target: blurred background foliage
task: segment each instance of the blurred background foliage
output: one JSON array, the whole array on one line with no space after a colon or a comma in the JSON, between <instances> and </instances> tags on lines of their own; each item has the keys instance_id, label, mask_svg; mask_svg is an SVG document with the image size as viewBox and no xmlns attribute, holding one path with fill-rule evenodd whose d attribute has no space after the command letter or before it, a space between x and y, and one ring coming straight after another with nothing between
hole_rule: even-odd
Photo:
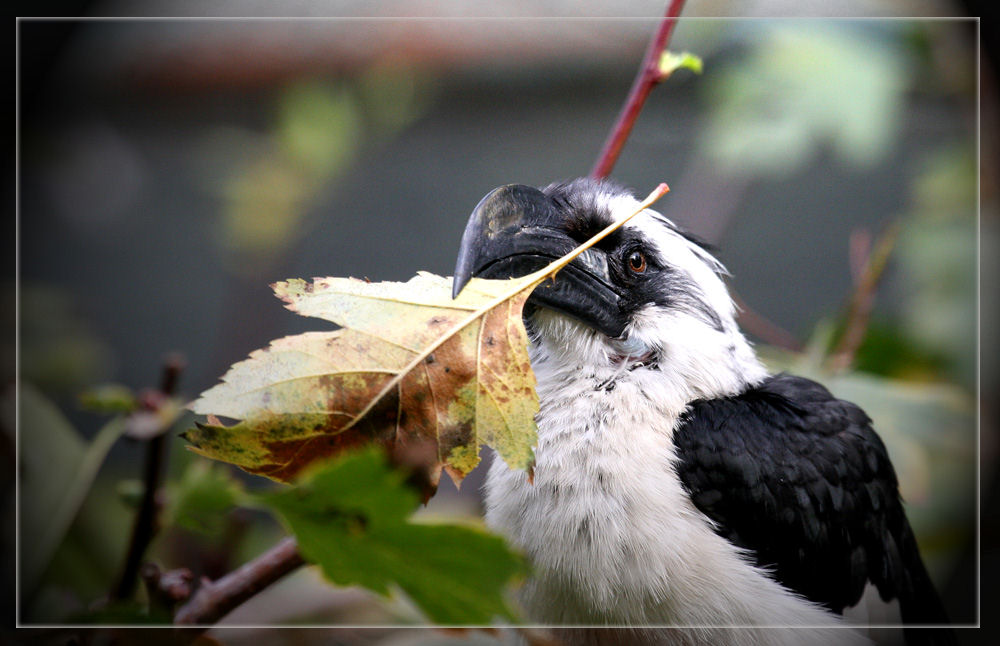
<instances>
[{"instance_id":1,"label":"blurred background foliage","mask_svg":"<svg viewBox=\"0 0 1000 646\"><path fill-rule=\"evenodd\" d=\"M272 128L262 133L246 130L227 130L212 132L204 153L210 160L233 156L228 162L232 169L222 181L212 183L206 188L217 193L224 204L217 234L229 269L237 274L255 276L278 261L313 227L309 217L324 191L336 185L364 151L389 141L422 114L432 100L427 82L403 61L393 64L377 64L360 71L356 76L340 79L306 78L293 80L276 94Z\"/></svg>"},{"instance_id":2,"label":"blurred background foliage","mask_svg":"<svg viewBox=\"0 0 1000 646\"><path fill-rule=\"evenodd\" d=\"M255 21L157 21L21 22L20 348L21 562L39 561L20 582L20 621L48 625L85 617L108 592L120 569L141 484L141 441L118 437L103 402L129 400L154 381L163 353L176 349L189 357L181 388L188 398L212 385L230 364L275 337L323 325L286 314L266 285L291 276L344 275L402 281L419 269L449 274L466 217L483 193L504 182L542 184L587 173L624 96L656 20ZM771 366L813 376L866 409L889 446L918 536L956 622L977 622L975 559L977 485L992 479L993 442L983 438L985 471L978 473L978 416L978 389L995 386L994 364L979 362L979 252L995 249L996 187L978 176L976 32L974 22L930 20L684 20L671 49L693 51L706 61L702 76L679 72L650 99L612 177L642 192L663 180L674 190L657 208L718 246L744 310L743 324ZM282 531L266 514L245 505L244 491L269 485L190 455L173 431L158 534L149 556L164 569L183 566L215 578L277 541ZM224 624L408 624L421 619L404 597L378 601L368 592L331 588L305 568L228 616ZM863 338L847 370L830 363L847 327L850 300L881 232L899 227ZM458 492L449 483L420 515L478 520L482 466ZM66 493L96 463L101 468L50 556L34 552ZM459 637L373 631L352 636L354 643L449 643ZM96 399L81 407L80 393L105 382L122 385ZM4 399L4 427L10 439L15 423L12 390ZM252 641L249 632L212 630L223 643ZM711 11L695 1L684 16ZM634 8L658 16L662 6Z\"/></svg>"}]
</instances>

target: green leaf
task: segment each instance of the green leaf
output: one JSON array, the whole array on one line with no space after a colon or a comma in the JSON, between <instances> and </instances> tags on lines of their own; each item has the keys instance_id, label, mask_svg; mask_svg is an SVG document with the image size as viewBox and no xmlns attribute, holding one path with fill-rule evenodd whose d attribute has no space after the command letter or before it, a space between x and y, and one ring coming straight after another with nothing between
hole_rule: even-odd
<instances>
[{"instance_id":1,"label":"green leaf","mask_svg":"<svg viewBox=\"0 0 1000 646\"><path fill-rule=\"evenodd\" d=\"M403 484L405 475L390 468L381 450L371 448L343 456L309 472L295 488L258 496L260 500L276 509L294 532L304 558L319 565L326 577L338 585L360 585L386 596L397 585L423 610L431 621L441 624L486 624L499 617L514 619L503 598L507 584L524 570L523 560L511 552L501 538L473 528L456 526L414 524L406 521L419 502L418 494Z\"/></svg>"},{"instance_id":2,"label":"green leaf","mask_svg":"<svg viewBox=\"0 0 1000 646\"><path fill-rule=\"evenodd\" d=\"M668 51L664 51L661 55L659 63L659 68L660 74L664 77L668 77L675 71L682 68L690 70L697 74L701 74L703 70L703 62L701 58L688 52L683 52L678 54Z\"/></svg>"},{"instance_id":3,"label":"green leaf","mask_svg":"<svg viewBox=\"0 0 1000 646\"><path fill-rule=\"evenodd\" d=\"M28 283L21 286L20 293L20 383L29 382L49 393L73 393L86 386L104 379L112 357L111 349L100 340L79 312L73 297L63 290L49 285Z\"/></svg>"},{"instance_id":4,"label":"green leaf","mask_svg":"<svg viewBox=\"0 0 1000 646\"><path fill-rule=\"evenodd\" d=\"M207 461L198 459L189 465L172 492L170 506L167 513L168 523L185 529L211 536L221 534L227 513L237 504L243 495L243 488L240 482L234 478L228 467Z\"/></svg>"},{"instance_id":5,"label":"green leaf","mask_svg":"<svg viewBox=\"0 0 1000 646\"><path fill-rule=\"evenodd\" d=\"M102 413L123 413L130 412L136 408L138 404L136 397L129 387L119 384L104 384L86 389L77 397L82 408L93 412Z\"/></svg>"},{"instance_id":6,"label":"green leaf","mask_svg":"<svg viewBox=\"0 0 1000 646\"><path fill-rule=\"evenodd\" d=\"M317 177L330 177L344 170L356 154L363 139L363 117L357 96L347 88L334 86L321 81L300 81L287 88L279 98L279 120L277 135L283 150L308 173Z\"/></svg>"},{"instance_id":7,"label":"green leaf","mask_svg":"<svg viewBox=\"0 0 1000 646\"><path fill-rule=\"evenodd\" d=\"M782 177L809 164L815 156L832 152L850 165L869 166L883 160L900 132L900 112L911 75L901 50L856 24L831 22L801 24L781 22L753 27L763 32L752 40L756 44L709 80L711 112L702 142L703 151L713 162L729 172L754 177Z\"/></svg>"},{"instance_id":8,"label":"green leaf","mask_svg":"<svg viewBox=\"0 0 1000 646\"><path fill-rule=\"evenodd\" d=\"M127 507L133 510L140 508L142 498L144 491L144 484L140 479L131 478L117 482L115 486L115 492L119 500Z\"/></svg>"},{"instance_id":9,"label":"green leaf","mask_svg":"<svg viewBox=\"0 0 1000 646\"><path fill-rule=\"evenodd\" d=\"M161 626L167 626L172 623L172 619L166 611L154 607L148 608L144 605L134 602L127 601L113 604L71 616L66 621L67 623L100 626L116 625Z\"/></svg>"},{"instance_id":10,"label":"green leaf","mask_svg":"<svg viewBox=\"0 0 1000 646\"><path fill-rule=\"evenodd\" d=\"M77 514L108 451L124 430L122 418L114 418L100 430L90 444L86 444L53 403L28 384L22 384L20 389L21 537L32 548L23 552L22 581L26 592L34 588ZM4 400L5 414L13 416L12 401Z\"/></svg>"}]
</instances>

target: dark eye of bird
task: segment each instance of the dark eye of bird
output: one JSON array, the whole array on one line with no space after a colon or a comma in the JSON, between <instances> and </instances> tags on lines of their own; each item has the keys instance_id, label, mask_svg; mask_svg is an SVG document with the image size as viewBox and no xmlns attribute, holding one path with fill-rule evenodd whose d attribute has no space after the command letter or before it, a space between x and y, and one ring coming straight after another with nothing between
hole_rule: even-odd
<instances>
[{"instance_id":1,"label":"dark eye of bird","mask_svg":"<svg viewBox=\"0 0 1000 646\"><path fill-rule=\"evenodd\" d=\"M627 265L632 272L640 274L645 272L647 267L646 256L640 251L634 250L627 255Z\"/></svg>"}]
</instances>

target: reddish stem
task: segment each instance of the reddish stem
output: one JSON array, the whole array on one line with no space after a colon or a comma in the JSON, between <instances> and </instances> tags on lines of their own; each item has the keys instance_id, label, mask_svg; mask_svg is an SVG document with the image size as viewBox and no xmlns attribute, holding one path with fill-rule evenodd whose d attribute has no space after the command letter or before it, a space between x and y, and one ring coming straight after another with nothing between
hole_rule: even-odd
<instances>
[{"instance_id":1,"label":"reddish stem","mask_svg":"<svg viewBox=\"0 0 1000 646\"><path fill-rule=\"evenodd\" d=\"M851 298L846 319L845 329L836 349L830 357L830 369L834 372L842 372L851 366L867 332L878 288L899 234L900 226L898 221L890 224L879 238L870 252Z\"/></svg>"},{"instance_id":2,"label":"reddish stem","mask_svg":"<svg viewBox=\"0 0 1000 646\"><path fill-rule=\"evenodd\" d=\"M609 175L621 152L652 88L665 78L660 69L660 58L670 39L678 18L686 0L671 0L666 11L665 16L648 47L643 61L620 113L590 174L591 178L602 179Z\"/></svg>"},{"instance_id":3,"label":"reddish stem","mask_svg":"<svg viewBox=\"0 0 1000 646\"><path fill-rule=\"evenodd\" d=\"M266 552L232 572L215 581L203 580L194 595L175 615L174 624L181 625L213 624L241 604L264 589L305 563L294 538L286 537Z\"/></svg>"},{"instance_id":4,"label":"reddish stem","mask_svg":"<svg viewBox=\"0 0 1000 646\"><path fill-rule=\"evenodd\" d=\"M754 310L733 290L731 290L733 300L737 307L737 319L741 328L768 344L780 348L794 352L801 352L803 348L801 343L795 335L770 320Z\"/></svg>"}]
</instances>

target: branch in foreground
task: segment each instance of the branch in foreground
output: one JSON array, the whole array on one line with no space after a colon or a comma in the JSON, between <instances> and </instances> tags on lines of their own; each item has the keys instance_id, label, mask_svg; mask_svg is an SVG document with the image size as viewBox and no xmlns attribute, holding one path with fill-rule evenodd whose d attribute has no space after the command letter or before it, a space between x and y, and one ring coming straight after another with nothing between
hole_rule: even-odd
<instances>
[{"instance_id":1,"label":"branch in foreground","mask_svg":"<svg viewBox=\"0 0 1000 646\"><path fill-rule=\"evenodd\" d=\"M174 607L179 603L187 600L191 595L191 585L193 578L191 571L185 568L170 571L163 573L155 563L145 562L139 571L148 594L150 607L161 611L168 616L172 615Z\"/></svg>"},{"instance_id":2,"label":"branch in foreground","mask_svg":"<svg viewBox=\"0 0 1000 646\"><path fill-rule=\"evenodd\" d=\"M678 18L686 0L671 0L666 11L665 16L648 47L643 61L624 105L590 174L591 178L600 179L607 177L615 164L652 88L667 77L660 69L660 56L667 46Z\"/></svg>"},{"instance_id":3,"label":"branch in foreground","mask_svg":"<svg viewBox=\"0 0 1000 646\"><path fill-rule=\"evenodd\" d=\"M181 625L210 624L214 623L247 600L305 563L298 550L298 546L294 538L286 537L272 548L244 565L214 582L204 579L191 599L179 609L174 618L174 624Z\"/></svg>"}]
</instances>

